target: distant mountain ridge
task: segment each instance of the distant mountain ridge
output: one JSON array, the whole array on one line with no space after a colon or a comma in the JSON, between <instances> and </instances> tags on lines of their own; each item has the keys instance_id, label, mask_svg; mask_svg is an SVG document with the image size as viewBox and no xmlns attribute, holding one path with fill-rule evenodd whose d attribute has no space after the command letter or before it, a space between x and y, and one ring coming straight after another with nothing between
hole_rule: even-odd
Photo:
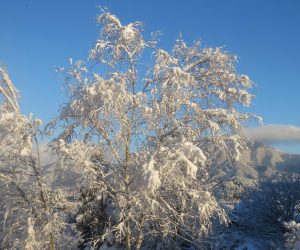
<instances>
[{"instance_id":1,"label":"distant mountain ridge","mask_svg":"<svg viewBox=\"0 0 300 250\"><path fill-rule=\"evenodd\" d=\"M226 160L225 152L220 151L216 165L213 166L213 172L212 179L218 183L221 180L225 181L235 177L243 177L247 179L257 181L265 177L271 176L274 174L282 172L300 173L300 155L284 153L277 149L264 144L255 142L256 143L249 143L248 148L243 152L241 157L238 162L234 164L234 167L227 167Z\"/></svg>"},{"instance_id":2,"label":"distant mountain ridge","mask_svg":"<svg viewBox=\"0 0 300 250\"><path fill-rule=\"evenodd\" d=\"M259 143L255 142L250 145L248 150L245 151L240 161L243 165L245 163L256 170L259 176L267 176L275 172L282 171L296 173L300 173L300 155L284 153L279 150L269 146Z\"/></svg>"}]
</instances>

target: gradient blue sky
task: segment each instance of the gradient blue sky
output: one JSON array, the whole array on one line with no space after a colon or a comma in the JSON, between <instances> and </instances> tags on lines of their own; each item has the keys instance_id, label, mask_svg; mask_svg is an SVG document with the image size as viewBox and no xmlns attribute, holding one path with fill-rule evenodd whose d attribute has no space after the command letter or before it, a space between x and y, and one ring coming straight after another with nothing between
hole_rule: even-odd
<instances>
[{"instance_id":1,"label":"gradient blue sky","mask_svg":"<svg viewBox=\"0 0 300 250\"><path fill-rule=\"evenodd\" d=\"M253 106L248 110L262 116L265 124L287 124L300 127L300 1L296 0L226 0L212 0L208 1L194 0L181 1L177 0L66 0L0 0L0 62L6 65L15 84L20 91L22 97L21 102L23 111L27 114L31 112L45 121L54 117L60 104L65 100L61 89L62 80L55 71L55 66L66 66L70 57L74 59L85 59L97 36L99 30L94 19L99 12L98 5L105 6L120 18L123 23L139 20L145 23L146 32L160 30L163 34L161 41L161 47L169 49L181 31L185 40L192 41L201 37L204 46L225 46L225 49L239 56L238 71L249 76L256 84L254 91L256 95ZM287 143L283 141L278 147L290 152L300 153L300 142Z\"/></svg>"}]
</instances>

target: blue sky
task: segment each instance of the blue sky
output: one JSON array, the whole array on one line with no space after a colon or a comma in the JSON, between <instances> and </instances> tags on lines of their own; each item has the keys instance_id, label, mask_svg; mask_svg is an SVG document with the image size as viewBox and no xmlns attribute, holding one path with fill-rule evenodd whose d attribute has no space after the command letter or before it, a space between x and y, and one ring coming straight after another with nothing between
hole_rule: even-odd
<instances>
[{"instance_id":1,"label":"blue sky","mask_svg":"<svg viewBox=\"0 0 300 250\"><path fill-rule=\"evenodd\" d=\"M243 0L212 0L208 1L194 0L185 1L173 0L154 0L148 1L134 0L13 0L0 0L0 62L6 65L15 84L20 91L22 96L21 103L23 111L27 114L31 112L45 121L54 117L60 104L65 101L62 89L62 80L55 70L55 66L66 66L70 57L74 59L85 59L97 36L99 30L94 19L99 12L98 5L105 6L125 23L138 20L145 22L145 33L158 30L162 31L161 47L166 49L170 48L180 32L186 40L191 41L201 38L204 46L225 46L225 49L239 56L238 71L249 76L256 84L254 91L256 97L249 111L262 116L265 124L284 124L300 127L300 60L300 0L264 0ZM300 142L289 143L284 140L278 144L280 148L286 151L300 153Z\"/></svg>"}]
</instances>

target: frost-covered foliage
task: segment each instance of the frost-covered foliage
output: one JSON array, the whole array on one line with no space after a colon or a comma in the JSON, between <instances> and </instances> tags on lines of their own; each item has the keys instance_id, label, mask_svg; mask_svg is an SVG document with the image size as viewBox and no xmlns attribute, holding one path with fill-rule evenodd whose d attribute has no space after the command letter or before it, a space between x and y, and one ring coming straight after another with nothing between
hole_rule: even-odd
<instances>
[{"instance_id":1,"label":"frost-covered foliage","mask_svg":"<svg viewBox=\"0 0 300 250\"><path fill-rule=\"evenodd\" d=\"M250 192L254 190L257 186L257 184L255 180L251 179L241 176L233 176L230 180L222 182L222 184L218 186L216 191L219 197L225 200L230 201L238 201L248 192Z\"/></svg>"},{"instance_id":2,"label":"frost-covered foliage","mask_svg":"<svg viewBox=\"0 0 300 250\"><path fill-rule=\"evenodd\" d=\"M293 234L296 233L295 228L288 228L293 225L288 222L292 221L298 222L300 213L300 179L298 174L290 174L284 173L282 174L278 174L261 181L257 188L249 191L247 195L244 196L240 203L241 208L236 210L237 222L239 228L247 232L249 232L254 236L267 239L274 242L283 243L285 237L287 240L287 244L292 243L294 238Z\"/></svg>"},{"instance_id":3,"label":"frost-covered foliage","mask_svg":"<svg viewBox=\"0 0 300 250\"><path fill-rule=\"evenodd\" d=\"M252 188L250 184L245 190L244 194L236 200L236 196L225 198L224 207L230 220L229 227L217 227L213 233L209 237L211 243L212 249L299 249L299 242L300 188L300 183L299 174L295 174L280 172L276 174L266 178L257 179L257 183ZM245 181L238 181L234 186L241 184ZM243 188L239 188L236 190L243 190ZM228 191L233 190L229 187Z\"/></svg>"},{"instance_id":4,"label":"frost-covered foliage","mask_svg":"<svg viewBox=\"0 0 300 250\"><path fill-rule=\"evenodd\" d=\"M246 122L255 117L238 111L238 106L250 106L252 95L248 91L253 84L247 76L238 74L235 69L236 57L218 48L202 48L199 41L190 46L179 36L171 52L156 48L158 41L155 33L149 42L143 36L143 25L139 21L124 26L118 18L107 12L102 12L97 19L101 26L101 31L87 63L81 61L71 62L70 69L62 69L66 77L66 87L69 101L61 107L58 117L47 126L47 131L51 132L57 126L62 126L62 132L50 145L59 160L58 164L66 173L70 172L75 173L77 180L74 187L79 189L82 207L77 217L78 229L82 231L83 243L99 246L103 244L140 248L144 246L151 248L176 248L189 244L200 247L202 237L208 233L211 227L211 219L215 216L222 222L227 223L227 217L212 194L207 179L218 149L223 148L229 161L236 162L245 146L245 142L238 132ZM154 64L145 69L145 49L153 51L153 56L148 62ZM101 64L101 73L97 72Z\"/></svg>"},{"instance_id":5,"label":"frost-covered foliage","mask_svg":"<svg viewBox=\"0 0 300 250\"><path fill-rule=\"evenodd\" d=\"M297 222L293 220L292 221L286 222L285 221L284 225L287 230L287 231L285 234L286 243L286 247L289 249L300 249L300 223Z\"/></svg>"},{"instance_id":6,"label":"frost-covered foliage","mask_svg":"<svg viewBox=\"0 0 300 250\"><path fill-rule=\"evenodd\" d=\"M31 116L27 117L20 113L18 101L19 94L12 83L5 68L0 68L0 91L1 95L0 112L0 188L1 192L0 207L0 219L1 223L0 238L0 249L54 249L56 243L60 242L61 229L63 226L63 222L59 215L53 210L62 208L63 204L63 195L59 195L59 190L53 190L45 183L41 174L41 169L39 153L39 147L37 142L38 130L41 122Z\"/></svg>"},{"instance_id":7,"label":"frost-covered foliage","mask_svg":"<svg viewBox=\"0 0 300 250\"><path fill-rule=\"evenodd\" d=\"M283 222L287 222L293 220L300 220L300 176L297 174L293 174L284 173L275 176L261 183L260 188L265 197L263 199L265 200L265 204L269 209L263 212L268 214L268 218L272 220L273 219L275 224L276 221L282 225Z\"/></svg>"}]
</instances>

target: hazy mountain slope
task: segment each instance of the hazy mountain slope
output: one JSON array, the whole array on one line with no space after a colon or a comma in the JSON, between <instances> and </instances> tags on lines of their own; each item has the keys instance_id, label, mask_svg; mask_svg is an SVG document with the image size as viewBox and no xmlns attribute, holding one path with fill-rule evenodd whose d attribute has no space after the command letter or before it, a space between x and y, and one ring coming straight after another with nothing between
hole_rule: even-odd
<instances>
[{"instance_id":1,"label":"hazy mountain slope","mask_svg":"<svg viewBox=\"0 0 300 250\"><path fill-rule=\"evenodd\" d=\"M278 171L285 171L297 173L300 173L300 155L294 155L282 152L277 149L265 145L260 143L254 143L248 147L250 148L245 151L237 166L237 173L243 175L243 171L245 175L247 172L247 168L252 167L257 174L252 173L251 177L254 178L256 176L260 177L267 176ZM248 176L242 175L246 177Z\"/></svg>"}]
</instances>

